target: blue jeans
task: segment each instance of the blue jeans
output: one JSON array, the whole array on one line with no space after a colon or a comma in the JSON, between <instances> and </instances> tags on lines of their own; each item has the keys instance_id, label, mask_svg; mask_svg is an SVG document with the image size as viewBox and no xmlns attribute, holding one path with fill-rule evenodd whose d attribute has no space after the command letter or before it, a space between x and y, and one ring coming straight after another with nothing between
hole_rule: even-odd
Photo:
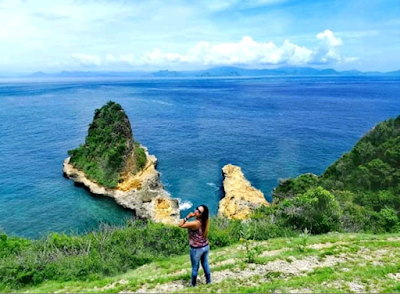
<instances>
[{"instance_id":1,"label":"blue jeans","mask_svg":"<svg viewBox=\"0 0 400 294\"><path fill-rule=\"evenodd\" d=\"M192 267L192 284L194 287L193 283L193 279L194 277L194 280L198 273L200 262L200 260L206 277L206 281L207 283L211 283L211 273L209 265L209 254L210 248L208 244L207 246L199 248L190 248L190 256Z\"/></svg>"}]
</instances>

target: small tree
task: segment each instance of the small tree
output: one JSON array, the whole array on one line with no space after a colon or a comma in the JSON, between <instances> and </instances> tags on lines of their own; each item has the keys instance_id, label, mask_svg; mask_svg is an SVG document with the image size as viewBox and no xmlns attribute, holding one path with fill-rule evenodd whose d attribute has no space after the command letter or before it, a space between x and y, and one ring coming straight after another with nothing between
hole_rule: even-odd
<instances>
[{"instance_id":1,"label":"small tree","mask_svg":"<svg viewBox=\"0 0 400 294\"><path fill-rule=\"evenodd\" d=\"M337 230L340 228L340 217L342 212L338 202L332 194L328 191L319 186L319 187L309 189L307 192L295 198L294 205L299 208L299 212L296 216L296 220L297 226L301 229L309 228L312 232L317 234Z\"/></svg>"},{"instance_id":2,"label":"small tree","mask_svg":"<svg viewBox=\"0 0 400 294\"><path fill-rule=\"evenodd\" d=\"M386 207L382 209L381 208L380 214L379 212L381 226L388 232L395 232L399 231L399 220L395 210L391 208Z\"/></svg>"}]
</instances>

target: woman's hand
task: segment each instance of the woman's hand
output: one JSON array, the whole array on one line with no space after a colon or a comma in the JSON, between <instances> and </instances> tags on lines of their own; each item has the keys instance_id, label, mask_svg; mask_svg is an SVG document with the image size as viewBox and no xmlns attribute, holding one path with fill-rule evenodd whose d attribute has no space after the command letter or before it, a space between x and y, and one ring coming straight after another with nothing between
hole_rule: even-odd
<instances>
[{"instance_id":1,"label":"woman's hand","mask_svg":"<svg viewBox=\"0 0 400 294\"><path fill-rule=\"evenodd\" d=\"M194 212L190 212L187 216L188 219L195 216Z\"/></svg>"}]
</instances>

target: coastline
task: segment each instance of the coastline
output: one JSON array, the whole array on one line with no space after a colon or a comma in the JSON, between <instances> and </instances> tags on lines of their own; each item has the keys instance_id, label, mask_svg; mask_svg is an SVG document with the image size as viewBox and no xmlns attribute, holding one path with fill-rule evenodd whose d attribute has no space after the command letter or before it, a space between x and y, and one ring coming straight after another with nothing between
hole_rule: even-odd
<instances>
[{"instance_id":1,"label":"coastline","mask_svg":"<svg viewBox=\"0 0 400 294\"><path fill-rule=\"evenodd\" d=\"M136 175L128 177L114 189L106 188L87 178L84 172L74 167L70 162L70 157L66 158L63 163L63 170L64 176L72 180L76 183L82 185L89 190L92 194L105 196L113 198L117 203L125 208L132 210L138 218L150 219L156 222L160 222L166 224L176 224L179 220L179 205L178 200L170 197L160 179L160 174L156 169L157 159L154 155L150 155L146 147L141 146L145 151L147 159L147 163L143 170Z\"/></svg>"}]
</instances>

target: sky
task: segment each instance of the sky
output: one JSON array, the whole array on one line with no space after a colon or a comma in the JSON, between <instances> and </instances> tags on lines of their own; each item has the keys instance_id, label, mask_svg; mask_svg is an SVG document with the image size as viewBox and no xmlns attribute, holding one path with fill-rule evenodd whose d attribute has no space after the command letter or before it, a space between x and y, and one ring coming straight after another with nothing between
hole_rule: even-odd
<instances>
[{"instance_id":1,"label":"sky","mask_svg":"<svg viewBox=\"0 0 400 294\"><path fill-rule=\"evenodd\" d=\"M142 0L63 0L0 0L0 73L27 73L36 71L55 72L64 70L73 71L122 71L193 70L222 66L234 66L246 68L269 68L303 66L318 68L333 68L337 70L392 71L400 69L400 0Z\"/></svg>"}]
</instances>

